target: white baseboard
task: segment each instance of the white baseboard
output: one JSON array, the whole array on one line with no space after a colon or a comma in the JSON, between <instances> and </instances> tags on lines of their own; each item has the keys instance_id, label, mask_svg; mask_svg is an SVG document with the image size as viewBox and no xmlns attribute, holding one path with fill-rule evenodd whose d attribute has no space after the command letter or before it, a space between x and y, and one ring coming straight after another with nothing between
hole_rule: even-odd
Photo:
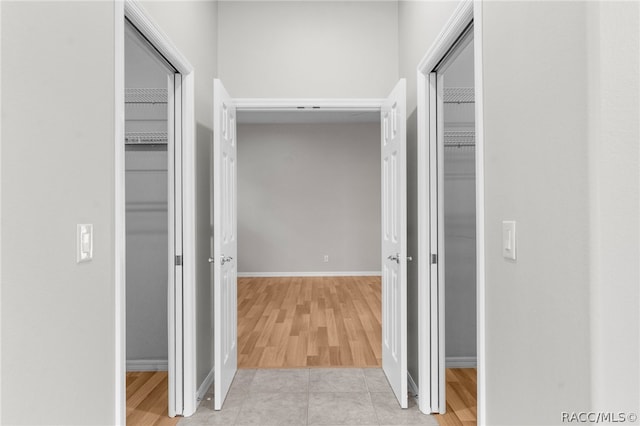
<instances>
[{"instance_id":1,"label":"white baseboard","mask_svg":"<svg viewBox=\"0 0 640 426\"><path fill-rule=\"evenodd\" d=\"M214 369L211 369L211 370L200 386L197 391L197 397L198 405L204 398L207 392L213 383L214 379Z\"/></svg>"},{"instance_id":2,"label":"white baseboard","mask_svg":"<svg viewBox=\"0 0 640 426\"><path fill-rule=\"evenodd\" d=\"M413 395L417 400L419 396L419 394L418 387L414 380L409 372L407 372L408 378L408 386L410 394L414 394Z\"/></svg>"},{"instance_id":3,"label":"white baseboard","mask_svg":"<svg viewBox=\"0 0 640 426\"><path fill-rule=\"evenodd\" d=\"M168 360L154 360L151 359L147 360L126 360L126 371L130 372L149 371L168 371Z\"/></svg>"},{"instance_id":4,"label":"white baseboard","mask_svg":"<svg viewBox=\"0 0 640 426\"><path fill-rule=\"evenodd\" d=\"M477 368L477 357L446 357L445 364L447 368Z\"/></svg>"},{"instance_id":5,"label":"white baseboard","mask_svg":"<svg viewBox=\"0 0 640 426\"><path fill-rule=\"evenodd\" d=\"M381 276L381 271L326 271L324 272L238 272L237 276L240 278L249 277L320 277L327 276L325 277L342 276Z\"/></svg>"}]
</instances>

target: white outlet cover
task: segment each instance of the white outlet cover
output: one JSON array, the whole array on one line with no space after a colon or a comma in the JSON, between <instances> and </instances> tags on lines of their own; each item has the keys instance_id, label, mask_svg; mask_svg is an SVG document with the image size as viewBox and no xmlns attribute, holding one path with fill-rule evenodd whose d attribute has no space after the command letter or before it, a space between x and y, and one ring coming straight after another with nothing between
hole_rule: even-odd
<instances>
[{"instance_id":1,"label":"white outlet cover","mask_svg":"<svg viewBox=\"0 0 640 426\"><path fill-rule=\"evenodd\" d=\"M512 260L516 260L516 221L502 221L502 227L503 257Z\"/></svg>"}]
</instances>

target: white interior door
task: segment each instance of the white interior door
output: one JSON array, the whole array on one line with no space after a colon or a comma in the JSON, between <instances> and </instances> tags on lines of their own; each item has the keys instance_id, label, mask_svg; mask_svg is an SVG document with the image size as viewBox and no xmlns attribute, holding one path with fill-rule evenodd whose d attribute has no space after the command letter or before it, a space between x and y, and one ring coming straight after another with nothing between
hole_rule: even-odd
<instances>
[{"instance_id":1,"label":"white interior door","mask_svg":"<svg viewBox=\"0 0 640 426\"><path fill-rule=\"evenodd\" d=\"M430 248L429 301L430 323L430 363L431 379L429 396L432 412L445 413L446 409L446 375L445 352L445 254L444 207L444 84L442 74L432 72L429 76L429 122L435 124L429 127L429 198Z\"/></svg>"},{"instance_id":2,"label":"white interior door","mask_svg":"<svg viewBox=\"0 0 640 426\"><path fill-rule=\"evenodd\" d=\"M168 235L169 239L168 262L168 320L169 324L168 333L168 412L171 417L184 414L184 366L183 351L184 345L183 332L184 328L183 319L183 277L182 256L183 252L182 241L183 222L182 217L182 119L182 76L178 73L168 76L168 111L167 134L168 182Z\"/></svg>"},{"instance_id":3,"label":"white interior door","mask_svg":"<svg viewBox=\"0 0 640 426\"><path fill-rule=\"evenodd\" d=\"M221 409L237 369L237 212L237 173L236 110L232 99L224 88L220 80L214 79L214 139L212 160L213 174L213 228L214 300L214 409Z\"/></svg>"},{"instance_id":4,"label":"white interior door","mask_svg":"<svg viewBox=\"0 0 640 426\"><path fill-rule=\"evenodd\" d=\"M381 172L382 180L382 333L383 348L382 353L383 369L401 407L408 408L407 391L407 268L406 167L406 81L402 78L383 104L381 112L382 138Z\"/></svg>"}]
</instances>

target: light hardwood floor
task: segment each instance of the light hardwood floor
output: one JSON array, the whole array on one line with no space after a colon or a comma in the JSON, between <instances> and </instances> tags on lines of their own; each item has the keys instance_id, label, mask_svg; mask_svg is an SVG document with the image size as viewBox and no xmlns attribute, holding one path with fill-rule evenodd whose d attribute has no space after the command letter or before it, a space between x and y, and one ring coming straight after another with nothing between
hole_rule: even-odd
<instances>
[{"instance_id":1,"label":"light hardwood floor","mask_svg":"<svg viewBox=\"0 0 640 426\"><path fill-rule=\"evenodd\" d=\"M379 277L316 277L310 278L242 278L238 280L238 364L240 368L354 367L381 367L381 285ZM169 418L167 411L168 392L166 372L127 372L127 425L142 425L175 426L180 418ZM441 426L465 426L476 425L476 369L447 369L447 414L435 416Z\"/></svg>"},{"instance_id":2,"label":"light hardwood floor","mask_svg":"<svg viewBox=\"0 0 640 426\"><path fill-rule=\"evenodd\" d=\"M457 368L455 369L446 369L446 392L447 410L445 414L435 416L441 426L469 426L477 424L477 370L474 368Z\"/></svg>"},{"instance_id":3,"label":"light hardwood floor","mask_svg":"<svg viewBox=\"0 0 640 426\"><path fill-rule=\"evenodd\" d=\"M238 368L355 367L381 367L381 282L380 277L280 277L276 278L238 278Z\"/></svg>"},{"instance_id":4,"label":"light hardwood floor","mask_svg":"<svg viewBox=\"0 0 640 426\"><path fill-rule=\"evenodd\" d=\"M172 418L168 417L168 375L166 371L162 372L128 372L126 375L126 423L130 426L173 426L177 424L180 418L178 417Z\"/></svg>"}]
</instances>

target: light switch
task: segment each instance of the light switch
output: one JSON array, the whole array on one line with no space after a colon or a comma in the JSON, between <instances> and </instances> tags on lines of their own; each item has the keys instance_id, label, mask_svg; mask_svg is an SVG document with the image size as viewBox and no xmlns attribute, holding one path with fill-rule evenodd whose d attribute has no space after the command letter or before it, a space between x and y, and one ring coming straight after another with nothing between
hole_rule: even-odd
<instances>
[{"instance_id":1,"label":"light switch","mask_svg":"<svg viewBox=\"0 0 640 426\"><path fill-rule=\"evenodd\" d=\"M93 257L93 228L92 224L77 224L77 263L86 262L90 261Z\"/></svg>"},{"instance_id":2,"label":"light switch","mask_svg":"<svg viewBox=\"0 0 640 426\"><path fill-rule=\"evenodd\" d=\"M503 257L512 260L516 260L516 221L502 221L502 230L503 252Z\"/></svg>"}]
</instances>

